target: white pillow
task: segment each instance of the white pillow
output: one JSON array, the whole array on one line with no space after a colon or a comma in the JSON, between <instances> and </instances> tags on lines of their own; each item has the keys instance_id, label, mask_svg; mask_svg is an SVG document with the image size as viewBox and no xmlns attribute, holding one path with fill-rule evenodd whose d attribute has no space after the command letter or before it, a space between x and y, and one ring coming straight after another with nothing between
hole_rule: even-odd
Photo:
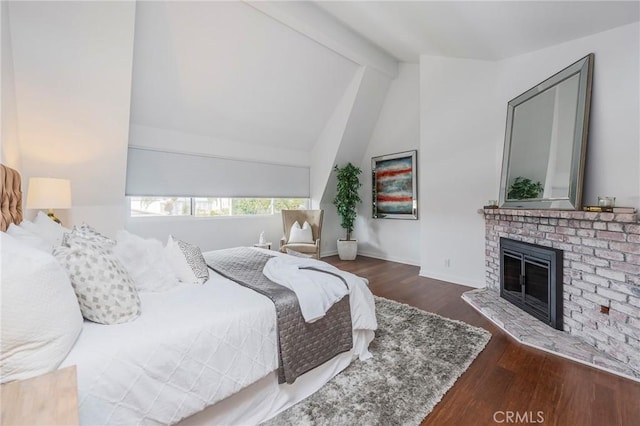
<instances>
[{"instance_id":1,"label":"white pillow","mask_svg":"<svg viewBox=\"0 0 640 426\"><path fill-rule=\"evenodd\" d=\"M197 246L175 239L170 234L165 250L165 257L172 268L175 275L180 281L185 283L202 284L208 280L209 276L208 268L200 250Z\"/></svg>"},{"instance_id":2,"label":"white pillow","mask_svg":"<svg viewBox=\"0 0 640 426\"><path fill-rule=\"evenodd\" d=\"M53 246L57 246L61 245L65 231L66 233L71 231L62 227L59 223L55 222L43 212L39 211L33 222L39 229L38 235Z\"/></svg>"},{"instance_id":3,"label":"white pillow","mask_svg":"<svg viewBox=\"0 0 640 426\"><path fill-rule=\"evenodd\" d=\"M301 228L299 223L296 221L292 226L290 230L289 239L287 243L314 243L312 231L311 227L306 220Z\"/></svg>"},{"instance_id":4,"label":"white pillow","mask_svg":"<svg viewBox=\"0 0 640 426\"><path fill-rule=\"evenodd\" d=\"M19 227L41 238L46 241L47 240L43 237L41 228L34 223L30 221L26 220L24 220L20 223Z\"/></svg>"},{"instance_id":5,"label":"white pillow","mask_svg":"<svg viewBox=\"0 0 640 426\"><path fill-rule=\"evenodd\" d=\"M16 225L12 223L7 230L6 233L14 238L19 241L31 247L52 254L53 246L39 236L32 233L20 226Z\"/></svg>"},{"instance_id":6,"label":"white pillow","mask_svg":"<svg viewBox=\"0 0 640 426\"><path fill-rule=\"evenodd\" d=\"M1 286L1 322L0 345L2 349L0 357L1 383L29 378L55 370L65 358L73 346L82 329L83 322L77 300L66 273L52 255L26 245L4 233L0 233L0 258L2 263Z\"/></svg>"},{"instance_id":7,"label":"white pillow","mask_svg":"<svg viewBox=\"0 0 640 426\"><path fill-rule=\"evenodd\" d=\"M69 247L71 241L79 238L85 240L93 241L104 248L108 250L112 249L115 245L116 241L101 234L93 228L85 223L83 223L80 227L74 226L73 230L64 234L60 245Z\"/></svg>"},{"instance_id":8,"label":"white pillow","mask_svg":"<svg viewBox=\"0 0 640 426\"><path fill-rule=\"evenodd\" d=\"M68 239L70 246L59 246L54 248L53 254L68 273L79 303L82 314L86 319L102 324L117 324L132 321L140 315L140 301L134 284L129 274L110 249L98 242L87 240L76 236Z\"/></svg>"},{"instance_id":9,"label":"white pillow","mask_svg":"<svg viewBox=\"0 0 640 426\"><path fill-rule=\"evenodd\" d=\"M162 242L155 239L146 239L123 230L118 232L116 237L117 243L113 248L113 252L127 270L134 281L136 288L139 292L159 292L168 290L178 285L178 279L166 260Z\"/></svg>"}]
</instances>

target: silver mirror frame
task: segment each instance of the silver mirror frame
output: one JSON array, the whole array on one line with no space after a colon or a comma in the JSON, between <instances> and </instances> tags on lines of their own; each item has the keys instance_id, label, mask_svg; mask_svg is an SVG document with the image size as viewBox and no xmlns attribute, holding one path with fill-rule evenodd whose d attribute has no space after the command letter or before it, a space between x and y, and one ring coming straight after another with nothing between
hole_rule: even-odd
<instances>
[{"instance_id":1,"label":"silver mirror frame","mask_svg":"<svg viewBox=\"0 0 640 426\"><path fill-rule=\"evenodd\" d=\"M589 54L521 95L508 102L507 116L499 198L499 207L504 208L576 210L581 210L584 170L589 123L593 69L594 54ZM573 141L568 197L558 198L537 198L528 200L513 200L507 198L510 158L512 139L514 112L515 108L547 90L548 90L577 74L579 75L576 123Z\"/></svg>"}]
</instances>

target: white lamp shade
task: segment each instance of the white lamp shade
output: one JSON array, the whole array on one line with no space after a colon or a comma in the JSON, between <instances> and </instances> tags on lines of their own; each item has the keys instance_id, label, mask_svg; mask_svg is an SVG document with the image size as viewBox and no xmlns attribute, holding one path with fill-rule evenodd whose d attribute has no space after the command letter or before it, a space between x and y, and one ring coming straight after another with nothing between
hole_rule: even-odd
<instances>
[{"instance_id":1,"label":"white lamp shade","mask_svg":"<svg viewBox=\"0 0 640 426\"><path fill-rule=\"evenodd\" d=\"M71 193L70 180L66 179L48 178L30 178L29 180L26 209L67 209L71 208Z\"/></svg>"}]
</instances>

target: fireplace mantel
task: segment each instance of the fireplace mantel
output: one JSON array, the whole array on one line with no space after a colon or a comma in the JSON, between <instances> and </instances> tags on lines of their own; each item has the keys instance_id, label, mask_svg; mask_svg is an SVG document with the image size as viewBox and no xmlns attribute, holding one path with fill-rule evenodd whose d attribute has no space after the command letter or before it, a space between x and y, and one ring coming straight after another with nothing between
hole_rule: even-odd
<instances>
[{"instance_id":1,"label":"fireplace mantel","mask_svg":"<svg viewBox=\"0 0 640 426\"><path fill-rule=\"evenodd\" d=\"M485 216L493 216L530 217L575 220L598 221L607 222L634 223L638 223L638 213L620 213L598 212L555 210L525 209L484 208L480 210Z\"/></svg>"},{"instance_id":2,"label":"fireplace mantel","mask_svg":"<svg viewBox=\"0 0 640 426\"><path fill-rule=\"evenodd\" d=\"M485 219L486 286L498 293L500 283L500 237L564 250L563 286L563 319L565 331L580 338L635 370L640 372L640 225L637 213L632 214L555 210L503 209L480 209Z\"/></svg>"}]
</instances>

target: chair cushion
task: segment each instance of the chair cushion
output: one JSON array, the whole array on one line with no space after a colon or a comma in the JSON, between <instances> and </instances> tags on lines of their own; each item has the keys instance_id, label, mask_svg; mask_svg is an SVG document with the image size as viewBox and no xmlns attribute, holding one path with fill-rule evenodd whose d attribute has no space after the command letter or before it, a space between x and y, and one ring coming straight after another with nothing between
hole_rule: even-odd
<instances>
[{"instance_id":1,"label":"chair cushion","mask_svg":"<svg viewBox=\"0 0 640 426\"><path fill-rule=\"evenodd\" d=\"M313 254L309 254L303 253L293 250L289 248L286 248L286 253L289 255L296 257L308 258L312 258L314 257Z\"/></svg>"},{"instance_id":2,"label":"chair cushion","mask_svg":"<svg viewBox=\"0 0 640 426\"><path fill-rule=\"evenodd\" d=\"M283 249L288 249L286 248L293 250L303 253L315 253L318 247L314 244L304 243L293 243L291 244L287 244L283 246Z\"/></svg>"}]
</instances>

